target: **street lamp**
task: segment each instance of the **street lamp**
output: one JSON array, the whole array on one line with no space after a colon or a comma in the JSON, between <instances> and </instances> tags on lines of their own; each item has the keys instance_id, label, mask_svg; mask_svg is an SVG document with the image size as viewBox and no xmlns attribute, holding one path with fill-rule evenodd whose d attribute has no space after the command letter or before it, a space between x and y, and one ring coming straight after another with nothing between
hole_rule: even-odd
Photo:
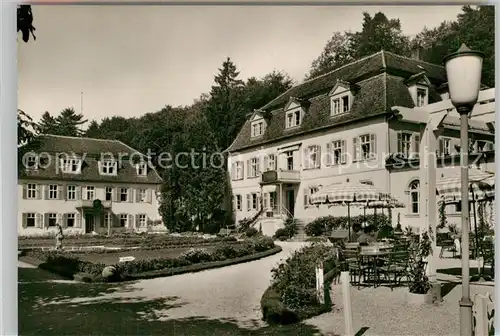
<instances>
[{"instance_id":1,"label":"street lamp","mask_svg":"<svg viewBox=\"0 0 500 336\"><path fill-rule=\"evenodd\" d=\"M462 197L461 201L462 205L461 212L462 246L461 252L462 262L462 297L459 302L460 306L460 336L470 336L473 334L472 325L472 302L470 298L469 271L469 199L468 176L468 166L469 162L468 153L469 146L468 141L468 118L473 108L477 101L481 83L481 76L483 56L481 52L471 50L464 44L457 50L459 51L445 57L444 60L448 81L449 95L452 103L460 115L461 192Z\"/></svg>"}]
</instances>

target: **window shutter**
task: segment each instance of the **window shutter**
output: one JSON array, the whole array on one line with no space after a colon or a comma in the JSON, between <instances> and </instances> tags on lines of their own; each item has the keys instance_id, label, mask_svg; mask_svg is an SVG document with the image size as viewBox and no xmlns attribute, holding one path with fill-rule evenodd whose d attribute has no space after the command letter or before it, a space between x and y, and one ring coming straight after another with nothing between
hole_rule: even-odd
<instances>
[{"instance_id":1,"label":"window shutter","mask_svg":"<svg viewBox=\"0 0 500 336\"><path fill-rule=\"evenodd\" d=\"M25 228L27 227L27 215L28 214L24 213L22 215L22 227Z\"/></svg>"},{"instance_id":2,"label":"window shutter","mask_svg":"<svg viewBox=\"0 0 500 336\"><path fill-rule=\"evenodd\" d=\"M75 218L75 224L74 224L76 228L80 228L81 226L81 219L82 221L81 215L80 213L76 213Z\"/></svg>"},{"instance_id":3,"label":"window shutter","mask_svg":"<svg viewBox=\"0 0 500 336\"><path fill-rule=\"evenodd\" d=\"M304 204L305 206L309 205L309 190L308 188L304 188L303 193L304 191Z\"/></svg>"},{"instance_id":4,"label":"window shutter","mask_svg":"<svg viewBox=\"0 0 500 336\"><path fill-rule=\"evenodd\" d=\"M322 157L321 154L321 146L317 145L316 147L317 151L317 159L315 164L315 168L320 168L321 166Z\"/></svg>"},{"instance_id":5,"label":"window shutter","mask_svg":"<svg viewBox=\"0 0 500 336\"><path fill-rule=\"evenodd\" d=\"M347 159L346 141L347 140L342 140L341 143L341 163L344 164L346 163Z\"/></svg>"},{"instance_id":6,"label":"window shutter","mask_svg":"<svg viewBox=\"0 0 500 336\"><path fill-rule=\"evenodd\" d=\"M118 188L114 187L112 189L112 202L117 202L119 201L118 196Z\"/></svg>"},{"instance_id":7,"label":"window shutter","mask_svg":"<svg viewBox=\"0 0 500 336\"><path fill-rule=\"evenodd\" d=\"M134 189L132 188L127 188L127 200L129 203L133 203L134 201Z\"/></svg>"},{"instance_id":8,"label":"window shutter","mask_svg":"<svg viewBox=\"0 0 500 336\"><path fill-rule=\"evenodd\" d=\"M251 174L251 160L247 160L247 177L253 177L249 174Z\"/></svg>"},{"instance_id":9,"label":"window shutter","mask_svg":"<svg viewBox=\"0 0 500 336\"><path fill-rule=\"evenodd\" d=\"M62 188L65 186L61 185L58 185L57 188L57 198L58 200L62 200L66 198L64 196L63 198L63 193L64 189Z\"/></svg>"},{"instance_id":10,"label":"window shutter","mask_svg":"<svg viewBox=\"0 0 500 336\"><path fill-rule=\"evenodd\" d=\"M102 174L102 162L100 161L96 162L98 163L98 166L99 174Z\"/></svg>"},{"instance_id":11,"label":"window shutter","mask_svg":"<svg viewBox=\"0 0 500 336\"><path fill-rule=\"evenodd\" d=\"M397 153L401 153L403 152L402 147L402 132L397 132Z\"/></svg>"},{"instance_id":12,"label":"window shutter","mask_svg":"<svg viewBox=\"0 0 500 336\"><path fill-rule=\"evenodd\" d=\"M252 208L252 203L251 194L247 194L247 211L250 211Z\"/></svg>"},{"instance_id":13,"label":"window shutter","mask_svg":"<svg viewBox=\"0 0 500 336\"><path fill-rule=\"evenodd\" d=\"M44 192L44 199L47 200L49 199L49 185L45 185L43 186Z\"/></svg>"},{"instance_id":14,"label":"window shutter","mask_svg":"<svg viewBox=\"0 0 500 336\"><path fill-rule=\"evenodd\" d=\"M439 138L439 142L438 155L443 155L444 153L444 140L443 138Z\"/></svg>"},{"instance_id":15,"label":"window shutter","mask_svg":"<svg viewBox=\"0 0 500 336\"><path fill-rule=\"evenodd\" d=\"M50 214L46 213L44 215L44 226L46 229L49 225L49 215Z\"/></svg>"},{"instance_id":16,"label":"window shutter","mask_svg":"<svg viewBox=\"0 0 500 336\"><path fill-rule=\"evenodd\" d=\"M236 179L236 164L234 163L232 163L231 168L231 179L234 180Z\"/></svg>"},{"instance_id":17,"label":"window shutter","mask_svg":"<svg viewBox=\"0 0 500 336\"><path fill-rule=\"evenodd\" d=\"M62 225L63 219L63 214L61 213L57 213L56 222L57 223L61 225Z\"/></svg>"},{"instance_id":18,"label":"window shutter","mask_svg":"<svg viewBox=\"0 0 500 336\"><path fill-rule=\"evenodd\" d=\"M42 199L42 190L41 185L37 184L36 187L36 199L40 199L38 200Z\"/></svg>"},{"instance_id":19,"label":"window shutter","mask_svg":"<svg viewBox=\"0 0 500 336\"><path fill-rule=\"evenodd\" d=\"M132 189L132 193L136 194L135 195L135 201L136 203L140 203L141 199L140 201L140 189Z\"/></svg>"},{"instance_id":20,"label":"window shutter","mask_svg":"<svg viewBox=\"0 0 500 336\"><path fill-rule=\"evenodd\" d=\"M147 203L152 203L152 189L146 189L146 199Z\"/></svg>"},{"instance_id":21,"label":"window shutter","mask_svg":"<svg viewBox=\"0 0 500 336\"><path fill-rule=\"evenodd\" d=\"M413 152L418 155L420 150L420 134L416 133L413 136Z\"/></svg>"},{"instance_id":22,"label":"window shutter","mask_svg":"<svg viewBox=\"0 0 500 336\"><path fill-rule=\"evenodd\" d=\"M269 169L269 157L267 154L264 158L264 167L263 171L268 171Z\"/></svg>"},{"instance_id":23,"label":"window shutter","mask_svg":"<svg viewBox=\"0 0 500 336\"><path fill-rule=\"evenodd\" d=\"M256 210L261 210L261 202L262 200L260 192L259 194L258 192L256 196L257 198L257 205Z\"/></svg>"},{"instance_id":24,"label":"window shutter","mask_svg":"<svg viewBox=\"0 0 500 336\"><path fill-rule=\"evenodd\" d=\"M134 216L130 214L128 216L128 228L132 228L132 230L135 226L134 225Z\"/></svg>"},{"instance_id":25,"label":"window shutter","mask_svg":"<svg viewBox=\"0 0 500 336\"><path fill-rule=\"evenodd\" d=\"M82 188L81 186L77 186L75 187L76 193L76 200L81 200L82 198Z\"/></svg>"},{"instance_id":26,"label":"window shutter","mask_svg":"<svg viewBox=\"0 0 500 336\"><path fill-rule=\"evenodd\" d=\"M304 169L309 169L309 154L308 156L309 151L307 147L305 148L304 149Z\"/></svg>"},{"instance_id":27,"label":"window shutter","mask_svg":"<svg viewBox=\"0 0 500 336\"><path fill-rule=\"evenodd\" d=\"M61 225L63 228L67 228L67 221L68 213L67 215L66 213L62 215L62 221Z\"/></svg>"},{"instance_id":28,"label":"window shutter","mask_svg":"<svg viewBox=\"0 0 500 336\"><path fill-rule=\"evenodd\" d=\"M139 216L141 215L137 214L135 216L135 222L137 227L141 227L141 224L139 218Z\"/></svg>"},{"instance_id":29,"label":"window shutter","mask_svg":"<svg viewBox=\"0 0 500 336\"><path fill-rule=\"evenodd\" d=\"M40 228L43 227L42 216L42 215L38 213L36 214L35 215L35 226L36 228Z\"/></svg>"},{"instance_id":30,"label":"window shutter","mask_svg":"<svg viewBox=\"0 0 500 336\"><path fill-rule=\"evenodd\" d=\"M22 197L24 199L28 198L27 197L27 184L23 184Z\"/></svg>"},{"instance_id":31,"label":"window shutter","mask_svg":"<svg viewBox=\"0 0 500 336\"><path fill-rule=\"evenodd\" d=\"M326 166L328 166L332 165L332 144L333 143L329 142L326 147Z\"/></svg>"},{"instance_id":32,"label":"window shutter","mask_svg":"<svg viewBox=\"0 0 500 336\"><path fill-rule=\"evenodd\" d=\"M256 176L260 176L261 172L260 158L257 157L256 160L257 169L256 172Z\"/></svg>"},{"instance_id":33,"label":"window shutter","mask_svg":"<svg viewBox=\"0 0 500 336\"><path fill-rule=\"evenodd\" d=\"M353 147L354 161L358 161L359 159L359 152L358 139L359 138L355 137L353 139Z\"/></svg>"},{"instance_id":34,"label":"window shutter","mask_svg":"<svg viewBox=\"0 0 500 336\"><path fill-rule=\"evenodd\" d=\"M370 144L371 142L370 150L370 154L371 158L376 158L377 151L376 136L375 134L371 134L370 137Z\"/></svg>"}]
</instances>

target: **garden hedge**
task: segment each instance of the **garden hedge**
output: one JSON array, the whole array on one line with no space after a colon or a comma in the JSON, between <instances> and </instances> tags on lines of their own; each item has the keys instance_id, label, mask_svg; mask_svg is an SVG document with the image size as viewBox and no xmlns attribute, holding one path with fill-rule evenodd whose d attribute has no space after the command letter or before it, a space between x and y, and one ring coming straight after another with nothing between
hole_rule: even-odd
<instances>
[{"instance_id":1,"label":"garden hedge","mask_svg":"<svg viewBox=\"0 0 500 336\"><path fill-rule=\"evenodd\" d=\"M322 314L331 310L332 304L329 290L332 282L340 273L340 264L330 256L326 256L332 249L320 244L313 244L313 246L303 248L295 253L283 263L273 270L273 281L261 298L261 306L262 318L269 323L274 324L288 324L295 323L308 318ZM325 256L323 263L324 267L324 284L325 304L320 304L315 297L315 274L314 269L319 256ZM293 276L298 274L305 275L305 278ZM290 304L284 303L286 299Z\"/></svg>"}]
</instances>

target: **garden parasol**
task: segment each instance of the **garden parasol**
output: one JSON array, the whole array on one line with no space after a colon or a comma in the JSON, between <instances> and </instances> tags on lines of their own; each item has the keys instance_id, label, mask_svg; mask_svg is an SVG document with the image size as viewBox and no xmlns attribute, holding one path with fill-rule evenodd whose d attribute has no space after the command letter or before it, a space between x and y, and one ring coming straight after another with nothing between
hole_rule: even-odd
<instances>
[{"instance_id":1,"label":"garden parasol","mask_svg":"<svg viewBox=\"0 0 500 336\"><path fill-rule=\"evenodd\" d=\"M347 205L348 215L348 219L349 239L351 235L351 229L350 206L353 204L358 204L371 201L381 201L390 200L389 194L382 192L373 186L368 184L351 182L347 178L346 182L342 183L332 184L321 189L311 196L310 201L311 204L328 204Z\"/></svg>"}]
</instances>

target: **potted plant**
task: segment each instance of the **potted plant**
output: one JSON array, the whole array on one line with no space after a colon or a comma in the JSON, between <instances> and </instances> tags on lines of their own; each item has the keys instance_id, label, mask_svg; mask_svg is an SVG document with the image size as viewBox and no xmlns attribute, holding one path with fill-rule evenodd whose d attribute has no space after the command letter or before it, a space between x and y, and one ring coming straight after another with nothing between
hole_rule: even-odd
<instances>
[{"instance_id":1,"label":"potted plant","mask_svg":"<svg viewBox=\"0 0 500 336\"><path fill-rule=\"evenodd\" d=\"M412 304L419 304L430 303L433 299L427 293L431 287L426 273L427 263L427 259L431 253L431 242L427 232L423 232L421 237L418 242L414 241L413 246L410 247L408 280L408 288L407 303Z\"/></svg>"}]
</instances>

